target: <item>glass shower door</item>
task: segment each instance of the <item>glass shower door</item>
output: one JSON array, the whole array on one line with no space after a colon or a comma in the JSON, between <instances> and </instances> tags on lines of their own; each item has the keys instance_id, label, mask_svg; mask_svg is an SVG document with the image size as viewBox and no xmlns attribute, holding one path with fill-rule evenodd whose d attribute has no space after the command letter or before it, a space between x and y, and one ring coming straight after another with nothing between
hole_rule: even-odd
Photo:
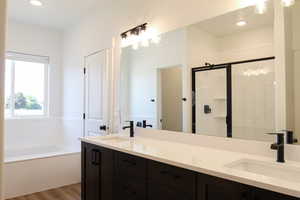
<instances>
[{"instance_id":1,"label":"glass shower door","mask_svg":"<svg viewBox=\"0 0 300 200\"><path fill-rule=\"evenodd\" d=\"M236 138L259 140L264 140L268 141L270 137L264 134L275 130L275 87L274 83L275 79L274 64L274 60L266 60L264 61L252 62L232 65L232 119L233 137Z\"/></svg>"}]
</instances>

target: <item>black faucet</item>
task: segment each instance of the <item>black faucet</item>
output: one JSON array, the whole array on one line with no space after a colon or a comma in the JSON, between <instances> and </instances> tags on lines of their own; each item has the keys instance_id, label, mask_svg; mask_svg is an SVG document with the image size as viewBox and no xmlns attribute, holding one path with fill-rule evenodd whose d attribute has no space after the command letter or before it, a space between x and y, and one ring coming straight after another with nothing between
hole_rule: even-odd
<instances>
[{"instance_id":1,"label":"black faucet","mask_svg":"<svg viewBox=\"0 0 300 200\"><path fill-rule=\"evenodd\" d=\"M134 121L127 121L131 124L129 126L125 126L124 125L123 130L130 128L130 137L134 137Z\"/></svg>"},{"instance_id":2,"label":"black faucet","mask_svg":"<svg viewBox=\"0 0 300 200\"><path fill-rule=\"evenodd\" d=\"M150 125L147 125L147 121L145 120L143 120L143 128L151 127L152 129L153 126L149 124Z\"/></svg>"},{"instance_id":3,"label":"black faucet","mask_svg":"<svg viewBox=\"0 0 300 200\"><path fill-rule=\"evenodd\" d=\"M277 143L272 144L271 147L272 150L277 150L277 162L282 163L286 162L285 161L284 156L284 133L267 133L270 135L277 135Z\"/></svg>"},{"instance_id":4,"label":"black faucet","mask_svg":"<svg viewBox=\"0 0 300 200\"><path fill-rule=\"evenodd\" d=\"M294 132L290 130L283 130L281 131L286 132L286 140L287 144L294 144L298 142L298 139L294 138Z\"/></svg>"}]
</instances>

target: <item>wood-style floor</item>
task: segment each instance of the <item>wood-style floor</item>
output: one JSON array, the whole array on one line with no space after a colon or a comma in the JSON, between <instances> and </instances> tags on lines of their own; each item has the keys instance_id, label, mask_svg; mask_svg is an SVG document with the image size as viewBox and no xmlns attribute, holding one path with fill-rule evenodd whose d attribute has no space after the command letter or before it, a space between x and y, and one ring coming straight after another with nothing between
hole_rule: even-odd
<instances>
[{"instance_id":1,"label":"wood-style floor","mask_svg":"<svg viewBox=\"0 0 300 200\"><path fill-rule=\"evenodd\" d=\"M81 192L80 184L75 184L77 185L72 185L46 191L24 196L11 199L9 200L80 200L81 198L80 194Z\"/></svg>"}]
</instances>

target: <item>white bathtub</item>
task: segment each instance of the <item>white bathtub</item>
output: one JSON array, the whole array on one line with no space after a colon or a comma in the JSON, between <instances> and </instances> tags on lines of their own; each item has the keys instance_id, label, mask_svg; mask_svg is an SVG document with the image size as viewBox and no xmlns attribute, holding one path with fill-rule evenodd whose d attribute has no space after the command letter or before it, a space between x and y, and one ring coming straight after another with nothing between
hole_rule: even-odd
<instances>
[{"instance_id":1,"label":"white bathtub","mask_svg":"<svg viewBox=\"0 0 300 200\"><path fill-rule=\"evenodd\" d=\"M6 150L5 155L4 174L5 182L4 180L5 195L5 199L11 198L59 187L66 185L80 183L80 175L81 163L80 148L73 148L66 146L44 146L42 147L26 148L22 149Z\"/></svg>"},{"instance_id":2,"label":"white bathtub","mask_svg":"<svg viewBox=\"0 0 300 200\"><path fill-rule=\"evenodd\" d=\"M62 146L56 146L52 145L54 146L49 146L33 147L20 149L8 150L5 151L5 162L8 163L12 162L28 160L40 158L44 158L62 155L75 153L79 153L80 152L80 148L76 147Z\"/></svg>"}]
</instances>

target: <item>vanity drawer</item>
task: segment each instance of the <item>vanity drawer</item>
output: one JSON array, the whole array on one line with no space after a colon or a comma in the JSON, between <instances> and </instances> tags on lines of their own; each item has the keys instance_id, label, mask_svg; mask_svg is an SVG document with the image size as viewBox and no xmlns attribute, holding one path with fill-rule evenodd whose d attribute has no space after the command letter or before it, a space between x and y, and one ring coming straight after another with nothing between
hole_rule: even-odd
<instances>
[{"instance_id":1,"label":"vanity drawer","mask_svg":"<svg viewBox=\"0 0 300 200\"><path fill-rule=\"evenodd\" d=\"M127 154L126 153L116 152L115 155L115 168L116 176L122 178L135 179L142 180L146 180L146 166L147 161L145 159Z\"/></svg>"},{"instance_id":2,"label":"vanity drawer","mask_svg":"<svg viewBox=\"0 0 300 200\"><path fill-rule=\"evenodd\" d=\"M124 180L119 180L115 185L116 192L114 194L114 200L146 200L146 182L144 183L137 182Z\"/></svg>"},{"instance_id":3,"label":"vanity drawer","mask_svg":"<svg viewBox=\"0 0 300 200\"><path fill-rule=\"evenodd\" d=\"M153 161L149 161L148 163L149 177L150 182L154 183L158 183L163 186L168 186L168 187L181 191L194 193L196 189L196 173L193 172L185 169L175 167L157 162Z\"/></svg>"}]
</instances>

